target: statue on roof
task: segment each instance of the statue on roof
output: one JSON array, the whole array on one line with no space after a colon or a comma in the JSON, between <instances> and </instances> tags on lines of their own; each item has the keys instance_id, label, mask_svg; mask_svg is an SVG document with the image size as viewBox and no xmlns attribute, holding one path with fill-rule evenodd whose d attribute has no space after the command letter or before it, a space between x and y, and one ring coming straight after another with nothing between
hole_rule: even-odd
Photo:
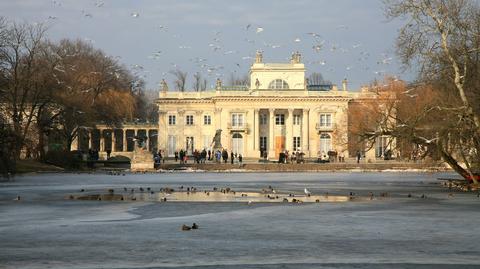
<instances>
[{"instance_id":1,"label":"statue on roof","mask_svg":"<svg viewBox=\"0 0 480 269\"><path fill-rule=\"evenodd\" d=\"M166 79L162 79L161 83L160 81L161 90L165 92L168 91L168 86L165 80Z\"/></svg>"},{"instance_id":2,"label":"statue on roof","mask_svg":"<svg viewBox=\"0 0 480 269\"><path fill-rule=\"evenodd\" d=\"M297 64L301 62L301 55L298 51L293 53L292 52L291 63L293 64Z\"/></svg>"},{"instance_id":3,"label":"statue on roof","mask_svg":"<svg viewBox=\"0 0 480 269\"><path fill-rule=\"evenodd\" d=\"M262 63L263 61L263 56L262 51L258 50L257 50L255 58L255 63Z\"/></svg>"}]
</instances>

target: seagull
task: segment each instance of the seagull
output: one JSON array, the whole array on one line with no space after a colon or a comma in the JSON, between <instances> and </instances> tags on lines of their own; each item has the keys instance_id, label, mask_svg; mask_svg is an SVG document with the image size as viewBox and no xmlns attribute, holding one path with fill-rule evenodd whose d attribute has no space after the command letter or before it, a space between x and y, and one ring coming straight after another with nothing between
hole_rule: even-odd
<instances>
[{"instance_id":1,"label":"seagull","mask_svg":"<svg viewBox=\"0 0 480 269\"><path fill-rule=\"evenodd\" d=\"M246 27L247 32L251 26L251 24L248 24Z\"/></svg>"},{"instance_id":2,"label":"seagull","mask_svg":"<svg viewBox=\"0 0 480 269\"><path fill-rule=\"evenodd\" d=\"M131 15L132 17L137 18L139 17L139 13L137 12L132 12Z\"/></svg>"},{"instance_id":3,"label":"seagull","mask_svg":"<svg viewBox=\"0 0 480 269\"><path fill-rule=\"evenodd\" d=\"M315 38L320 38L321 37L318 33L310 32L306 34L310 35Z\"/></svg>"},{"instance_id":4,"label":"seagull","mask_svg":"<svg viewBox=\"0 0 480 269\"><path fill-rule=\"evenodd\" d=\"M264 28L262 27L258 27L256 30L256 32L257 34L263 32L264 30Z\"/></svg>"},{"instance_id":5,"label":"seagull","mask_svg":"<svg viewBox=\"0 0 480 269\"><path fill-rule=\"evenodd\" d=\"M305 187L304 191L306 195L306 196L310 196L311 194L311 192L306 188Z\"/></svg>"},{"instance_id":6,"label":"seagull","mask_svg":"<svg viewBox=\"0 0 480 269\"><path fill-rule=\"evenodd\" d=\"M296 42L301 42L301 39L299 38L297 38L293 41Z\"/></svg>"}]
</instances>

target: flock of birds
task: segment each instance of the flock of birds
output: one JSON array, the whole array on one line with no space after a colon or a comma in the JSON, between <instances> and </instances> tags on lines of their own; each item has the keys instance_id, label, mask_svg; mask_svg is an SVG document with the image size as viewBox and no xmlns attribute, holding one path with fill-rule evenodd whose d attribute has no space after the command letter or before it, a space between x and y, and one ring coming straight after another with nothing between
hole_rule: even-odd
<instances>
[{"instance_id":1,"label":"flock of birds","mask_svg":"<svg viewBox=\"0 0 480 269\"><path fill-rule=\"evenodd\" d=\"M157 83L156 87L160 87L160 81L169 75L169 70L193 70L204 75L212 84L217 78L226 79L233 74L239 76L248 72L248 68L254 56L256 50L287 48L297 47L310 48L313 53L306 57L306 64L311 66L312 71L317 70L316 64L322 67L318 70L326 75L340 74L346 77L353 72L360 72L369 73L373 76L382 76L387 74L387 66L392 65L393 57L385 53L372 56L368 49L364 49L362 42L357 42L347 45L342 45L315 32L308 32L294 36L291 40L285 40L281 42L275 43L265 41L266 36L261 36L270 30L261 25L250 23L238 29L238 36L247 44L253 45L248 49L248 54L241 57L239 49L233 49L225 43L231 43L228 37L223 37L222 31L214 31L212 39L206 44L190 41L191 45L182 39L186 34L176 31L164 24L158 24L152 28L158 30L152 34L161 37L162 43L177 43L179 61L167 64L171 54L175 52L170 48L164 47L152 50L146 57L147 61L130 65L132 71L138 79L149 80L151 76ZM93 19L98 11L91 9L106 9L110 6L103 1L95 0L93 5L80 10L80 15L86 19ZM334 55L340 57L342 53L351 58L351 63L342 67L335 63L331 63L326 60ZM130 16L132 20L142 20L142 14L136 10L132 10L124 16ZM346 25L338 25L332 28L336 31L347 31L351 28ZM219 63L222 56L236 55L228 59L230 63L225 65ZM52 0L53 7L61 8L64 3L60 0ZM190 56L199 53L206 55L215 55L212 57ZM47 18L50 20L60 20L61 18L52 15ZM367 76L362 83L366 83L372 78ZM185 56L187 56L190 64L185 64ZM206 48L210 49L210 53L203 52ZM249 60L246 64L238 60ZM89 42L95 42L91 39L84 39ZM147 60L158 61L152 63ZM190 52L180 52L189 50ZM162 76L157 76L158 72Z\"/></svg>"}]
</instances>

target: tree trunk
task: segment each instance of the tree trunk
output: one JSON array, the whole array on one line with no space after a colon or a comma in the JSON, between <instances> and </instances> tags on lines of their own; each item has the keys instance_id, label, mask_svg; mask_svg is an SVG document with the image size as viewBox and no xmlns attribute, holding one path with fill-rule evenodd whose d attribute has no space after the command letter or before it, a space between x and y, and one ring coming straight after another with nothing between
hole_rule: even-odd
<instances>
[{"instance_id":1,"label":"tree trunk","mask_svg":"<svg viewBox=\"0 0 480 269\"><path fill-rule=\"evenodd\" d=\"M468 177L471 173L459 165L458 163L444 148L443 142L440 139L438 145L440 153L444 161L448 164L449 164L452 169L459 174L465 179L468 179ZM478 182L473 176L472 178L473 182L477 186Z\"/></svg>"}]
</instances>

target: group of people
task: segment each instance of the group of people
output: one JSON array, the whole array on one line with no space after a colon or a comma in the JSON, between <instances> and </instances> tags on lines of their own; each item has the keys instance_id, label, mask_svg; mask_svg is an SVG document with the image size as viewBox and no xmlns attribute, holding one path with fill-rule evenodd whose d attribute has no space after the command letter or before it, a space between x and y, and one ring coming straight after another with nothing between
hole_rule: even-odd
<instances>
[{"instance_id":1,"label":"group of people","mask_svg":"<svg viewBox=\"0 0 480 269\"><path fill-rule=\"evenodd\" d=\"M202 151L196 150L193 151L191 157L193 157L193 162L198 164L202 163L206 163L206 161L214 161L217 163L227 163L230 158L231 165L237 162L242 165L243 159L242 154L235 153L231 150L229 154L227 150L228 149L216 150L217 151L207 150L204 148ZM180 161L181 165L187 163L189 157L186 150L181 149L180 151L174 151L174 158L175 162ZM160 158L161 156L159 152Z\"/></svg>"},{"instance_id":2,"label":"group of people","mask_svg":"<svg viewBox=\"0 0 480 269\"><path fill-rule=\"evenodd\" d=\"M340 152L340 155L337 151L333 150L329 150L328 152L322 151L321 153L319 152L318 162L323 163L324 163L331 162L329 163L336 162L345 162L345 157L343 152Z\"/></svg>"},{"instance_id":3,"label":"group of people","mask_svg":"<svg viewBox=\"0 0 480 269\"><path fill-rule=\"evenodd\" d=\"M304 158L303 158L305 154L303 152L299 151L294 151L290 154L288 150L285 150L279 154L279 163L304 163Z\"/></svg>"}]
</instances>

